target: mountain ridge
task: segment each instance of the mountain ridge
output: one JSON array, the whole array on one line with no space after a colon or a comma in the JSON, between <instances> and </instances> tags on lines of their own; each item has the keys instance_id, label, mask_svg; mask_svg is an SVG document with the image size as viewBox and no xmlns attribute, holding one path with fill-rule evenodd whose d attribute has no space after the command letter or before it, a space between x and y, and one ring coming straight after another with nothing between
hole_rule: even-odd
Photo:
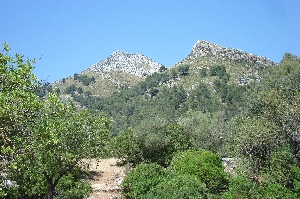
<instances>
[{"instance_id":1,"label":"mountain ridge","mask_svg":"<svg viewBox=\"0 0 300 199\"><path fill-rule=\"evenodd\" d=\"M140 77L148 75L158 71L162 64L159 63L146 56L139 53L134 54L117 50L117 51L113 52L109 57L89 67L81 73L88 72L92 72L101 73L110 71L115 70L135 75L140 76Z\"/></svg>"},{"instance_id":2,"label":"mountain ridge","mask_svg":"<svg viewBox=\"0 0 300 199\"><path fill-rule=\"evenodd\" d=\"M59 89L61 93L68 94L66 91L70 86L75 85L76 89L82 89L91 93L93 96L106 97L125 88L130 88L140 82L145 80L146 77L157 72L159 73L167 69L167 68L161 68L163 65L140 53L130 53L117 50L105 59L92 65L80 73L81 76L95 80L89 85L84 85L79 81L72 76L56 81L53 86ZM186 80L184 84L189 82L186 86L191 88L198 84L201 81L208 82L211 86L215 78L211 77L202 78L199 76L204 70L208 70L213 66L224 66L229 74L231 75L231 82L241 85L246 85L255 80L260 81L260 72L266 68L278 64L263 56L259 56L237 49L224 47L217 44L202 40L197 40L191 51L186 58L174 65L168 68L168 73L175 73L179 74L180 68L185 65L189 66L190 72L190 80ZM176 84L180 78L178 80L174 79L167 83L167 85Z\"/></svg>"},{"instance_id":3,"label":"mountain ridge","mask_svg":"<svg viewBox=\"0 0 300 199\"><path fill-rule=\"evenodd\" d=\"M242 62L242 61L246 61L253 64L261 64L267 66L271 66L277 64L268 58L264 56L261 56L246 52L238 49L225 47L218 44L217 44L203 40L197 40L188 56L181 61L174 65L176 66L180 64L183 64L192 59L207 56L214 56L214 58L220 59L224 59L228 58L232 60Z\"/></svg>"}]
</instances>

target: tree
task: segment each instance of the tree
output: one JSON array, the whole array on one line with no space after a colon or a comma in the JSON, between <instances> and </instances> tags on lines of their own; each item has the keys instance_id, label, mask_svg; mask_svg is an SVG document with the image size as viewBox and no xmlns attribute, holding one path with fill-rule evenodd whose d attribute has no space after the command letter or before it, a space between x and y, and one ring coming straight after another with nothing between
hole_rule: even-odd
<instances>
[{"instance_id":1,"label":"tree","mask_svg":"<svg viewBox=\"0 0 300 199\"><path fill-rule=\"evenodd\" d=\"M109 150L112 156L117 158L124 162L125 163L131 163L135 165L142 162L143 159L142 154L142 150L138 141L138 137L137 136L132 130L128 130L119 134L119 135L110 140L109 146Z\"/></svg>"},{"instance_id":2,"label":"tree","mask_svg":"<svg viewBox=\"0 0 300 199\"><path fill-rule=\"evenodd\" d=\"M189 69L189 65L181 65L180 67L179 65L178 71L180 74L180 75L184 76L188 74Z\"/></svg>"},{"instance_id":3,"label":"tree","mask_svg":"<svg viewBox=\"0 0 300 199\"><path fill-rule=\"evenodd\" d=\"M170 73L171 78L175 79L176 78L178 77L178 73L177 72L174 68L170 70L171 75Z\"/></svg>"},{"instance_id":4,"label":"tree","mask_svg":"<svg viewBox=\"0 0 300 199\"><path fill-rule=\"evenodd\" d=\"M207 69L205 68L203 68L200 72L201 77L206 77L207 75Z\"/></svg>"},{"instance_id":5,"label":"tree","mask_svg":"<svg viewBox=\"0 0 300 199\"><path fill-rule=\"evenodd\" d=\"M37 112L39 109L41 104L38 97L35 93L35 90L39 87L39 83L36 77L32 72L35 61L28 60L24 60L24 56L17 54L14 57L9 55L10 50L9 46L6 42L4 45L4 50L0 52L0 137L0 162L1 160L0 169L1 174L9 166L12 160L21 153L20 146L23 142L20 138L29 136L31 134L30 127L35 119L39 116ZM2 184L0 184L0 195L6 196L6 193L2 192L1 189Z\"/></svg>"},{"instance_id":6,"label":"tree","mask_svg":"<svg viewBox=\"0 0 300 199\"><path fill-rule=\"evenodd\" d=\"M107 118L100 114L94 113L84 110L77 112L71 104L63 104L56 95L51 94L44 104L42 110L42 117L37 120L36 124L33 128L31 137L24 138L27 144L23 146L23 151L22 155L17 157L12 164L19 169L10 175L24 191L26 195L38 193L31 193L32 187L38 186L34 182L42 182L40 189L45 188L48 199L52 199L56 187L62 178L70 174L78 165L85 166L83 159L95 158L101 156L106 143L109 137L109 122ZM44 188L42 185L48 185Z\"/></svg>"},{"instance_id":7,"label":"tree","mask_svg":"<svg viewBox=\"0 0 300 199\"><path fill-rule=\"evenodd\" d=\"M79 74L75 73L74 76L74 80L77 80L79 78Z\"/></svg>"},{"instance_id":8,"label":"tree","mask_svg":"<svg viewBox=\"0 0 300 199\"><path fill-rule=\"evenodd\" d=\"M167 68L163 65L162 65L159 70L161 72L163 72L167 70Z\"/></svg>"},{"instance_id":9,"label":"tree","mask_svg":"<svg viewBox=\"0 0 300 199\"><path fill-rule=\"evenodd\" d=\"M264 81L263 83L256 86L253 94L248 97L249 98L246 116L248 119L243 121L239 126L242 128L243 135L249 134L248 144L249 143L256 145L260 142L269 145L265 150L268 148L273 149L268 152L268 156L279 147L283 144L289 145L293 155L297 158L299 165L300 161L300 146L299 135L300 137L299 129L300 125L299 122L300 108L299 104L300 96L299 91L300 93L300 58L287 54L286 53L281 63L281 64L265 72ZM263 136L258 139L257 135ZM263 160L269 161L264 158Z\"/></svg>"},{"instance_id":10,"label":"tree","mask_svg":"<svg viewBox=\"0 0 300 199\"><path fill-rule=\"evenodd\" d=\"M210 76L219 76L221 78L226 72L226 68L223 66L215 65L217 66L213 66L211 67L209 72Z\"/></svg>"},{"instance_id":11,"label":"tree","mask_svg":"<svg viewBox=\"0 0 300 199\"><path fill-rule=\"evenodd\" d=\"M155 96L156 96L159 91L158 89L152 87L151 89L150 87L149 93L151 96L151 98Z\"/></svg>"},{"instance_id":12,"label":"tree","mask_svg":"<svg viewBox=\"0 0 300 199\"><path fill-rule=\"evenodd\" d=\"M64 93L67 94L74 94L74 93L76 90L77 89L75 85L73 84L69 86L65 89Z\"/></svg>"},{"instance_id":13,"label":"tree","mask_svg":"<svg viewBox=\"0 0 300 199\"><path fill-rule=\"evenodd\" d=\"M282 134L274 124L264 120L260 118L246 118L244 119L237 119L236 122L238 123L237 126L236 133L234 134L233 143L235 143L238 150L237 153L245 156L250 158L251 162L253 163L252 168L254 173L258 173L263 167L268 166L268 162L270 159L272 152L274 152L279 145L283 143L284 138Z\"/></svg>"},{"instance_id":14,"label":"tree","mask_svg":"<svg viewBox=\"0 0 300 199\"><path fill-rule=\"evenodd\" d=\"M24 60L23 56L16 54L15 58L8 54L9 50L8 44L4 44L4 49L0 54L0 123L1 149L0 153L1 163L1 173L5 170L7 180L15 181L16 185L10 188L2 189L2 183L0 186L0 197L22 198L47 196L47 198L53 198L53 194L56 186L60 186L61 191L64 183L76 185L76 189L89 190L83 188L82 183L75 183L74 170L77 170L84 166L83 158L99 157L109 136L109 122L106 117L98 113L91 113L86 110L77 112L71 104L62 103L55 94L50 94L48 99L41 102L35 92L40 85L34 74L32 73L34 61Z\"/></svg>"},{"instance_id":15,"label":"tree","mask_svg":"<svg viewBox=\"0 0 300 199\"><path fill-rule=\"evenodd\" d=\"M18 149L17 145L19 142L19 138L23 136L28 136L31 132L27 129L33 122L34 118L38 117L37 110L39 110L41 104L38 97L35 93L35 90L39 87L39 83L35 75L32 73L34 61L24 60L24 56L17 54L14 58L7 53L11 50L6 42L4 45L4 50L0 54L0 122L1 148L1 157L3 157L7 154L3 151L10 151L13 155L13 148ZM11 156L6 158L12 158Z\"/></svg>"}]
</instances>

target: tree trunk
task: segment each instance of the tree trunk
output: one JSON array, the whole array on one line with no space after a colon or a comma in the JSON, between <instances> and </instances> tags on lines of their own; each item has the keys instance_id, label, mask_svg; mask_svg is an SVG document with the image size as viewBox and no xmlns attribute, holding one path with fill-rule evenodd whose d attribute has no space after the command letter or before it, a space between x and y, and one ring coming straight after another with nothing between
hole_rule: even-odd
<instances>
[{"instance_id":1,"label":"tree trunk","mask_svg":"<svg viewBox=\"0 0 300 199\"><path fill-rule=\"evenodd\" d=\"M54 191L55 186L52 184L48 184L48 188L47 199L53 199Z\"/></svg>"}]
</instances>

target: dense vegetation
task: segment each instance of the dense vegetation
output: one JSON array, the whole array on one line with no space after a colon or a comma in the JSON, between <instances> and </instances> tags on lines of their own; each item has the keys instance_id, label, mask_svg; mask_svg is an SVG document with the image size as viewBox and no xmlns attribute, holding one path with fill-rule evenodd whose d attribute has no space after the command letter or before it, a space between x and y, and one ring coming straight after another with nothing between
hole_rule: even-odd
<instances>
[{"instance_id":1,"label":"dense vegetation","mask_svg":"<svg viewBox=\"0 0 300 199\"><path fill-rule=\"evenodd\" d=\"M157 128L153 132L139 136L129 132L136 139L130 139L127 133L122 133L113 140L117 140L121 135L123 140L122 146L118 146L117 142L112 142L116 149L124 153L114 155L133 163L144 162L133 170L123 182L123 194L128 198L187 198L191 196L195 198L299 198L300 170L299 111L300 97L299 93L300 59L296 56L286 53L280 64L265 71L262 77L264 82L253 82L251 86L241 93L248 97L241 103L244 108L230 117L224 117L224 110L229 111L231 105L237 105L237 103L227 103L222 100L223 108L204 111L191 109L185 114L180 116L178 122ZM217 153L221 156L232 157L236 165L233 173L224 173L219 156L213 153ZM227 74L213 71L224 71L223 67L214 67L209 71L209 75ZM137 153L128 154L122 147L126 141L128 146L132 146ZM148 172L152 173L150 178L142 177ZM152 151L151 159L144 151ZM208 89L204 89L201 93L209 95ZM159 164L166 169L161 169L155 164ZM202 154L210 154L207 158ZM191 179L187 180L187 173ZM216 89L214 93L220 93ZM150 163L147 167L144 163Z\"/></svg>"},{"instance_id":2,"label":"dense vegetation","mask_svg":"<svg viewBox=\"0 0 300 199\"><path fill-rule=\"evenodd\" d=\"M83 89L90 84L97 84L97 80L85 75L73 75L83 85L75 84L69 85L61 92L46 83L38 82L32 71L34 61L26 60L20 55L10 56L8 45L4 44L4 49L0 54L0 93L1 177L0 196L7 198L51 198L55 196L63 198L85 198L92 189L83 176L88 174L84 171L85 165L83 159L98 158L104 155L119 158L123 164L131 165L132 169L122 183L122 193L125 198L280 198L300 198L300 193L300 92L300 58L286 52L280 64L259 72L259 81L254 80L245 85L237 85L237 73L233 73L233 68L221 63L215 63L209 67L203 68L195 76L193 65L184 64L168 69L164 67L133 86L124 88L107 97L98 97ZM60 100L58 95L71 95L79 109L71 103ZM230 171L222 165L221 158L230 158L233 167ZM111 129L109 119L99 111L106 113L112 120Z\"/></svg>"},{"instance_id":3,"label":"dense vegetation","mask_svg":"<svg viewBox=\"0 0 300 199\"><path fill-rule=\"evenodd\" d=\"M41 100L36 93L46 85L40 84L32 73L34 61L24 60L23 56L17 54L14 58L8 54L10 50L8 44L4 44L4 49L0 54L0 121L1 149L0 153L1 161L0 170L1 176L0 193L0 197L11 198L46 198L51 199L56 195L62 198L82 198L88 196L91 190L89 183L83 179L85 173L84 168L88 165L82 160L92 158L99 158L103 153L106 143L110 136L110 124L108 119L104 115L94 111L85 110L77 111L71 103L65 103L61 101L55 93L50 93L46 100Z\"/></svg>"}]
</instances>

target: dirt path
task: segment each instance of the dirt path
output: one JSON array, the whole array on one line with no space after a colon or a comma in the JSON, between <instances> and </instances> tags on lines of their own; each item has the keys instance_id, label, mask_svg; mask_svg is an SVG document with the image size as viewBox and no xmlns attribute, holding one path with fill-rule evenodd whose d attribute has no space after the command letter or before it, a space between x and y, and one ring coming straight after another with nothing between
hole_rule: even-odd
<instances>
[{"instance_id":1,"label":"dirt path","mask_svg":"<svg viewBox=\"0 0 300 199\"><path fill-rule=\"evenodd\" d=\"M94 173L94 176L92 180L92 185L93 191L89 197L87 198L90 199L111 199L122 198L120 194L121 188L120 190L120 185L125 176L125 169L126 168L117 166L117 159L112 158L108 159L105 159L101 160L98 164L100 166L97 166L97 162L94 160L92 160L90 170L93 175Z\"/></svg>"}]
</instances>

